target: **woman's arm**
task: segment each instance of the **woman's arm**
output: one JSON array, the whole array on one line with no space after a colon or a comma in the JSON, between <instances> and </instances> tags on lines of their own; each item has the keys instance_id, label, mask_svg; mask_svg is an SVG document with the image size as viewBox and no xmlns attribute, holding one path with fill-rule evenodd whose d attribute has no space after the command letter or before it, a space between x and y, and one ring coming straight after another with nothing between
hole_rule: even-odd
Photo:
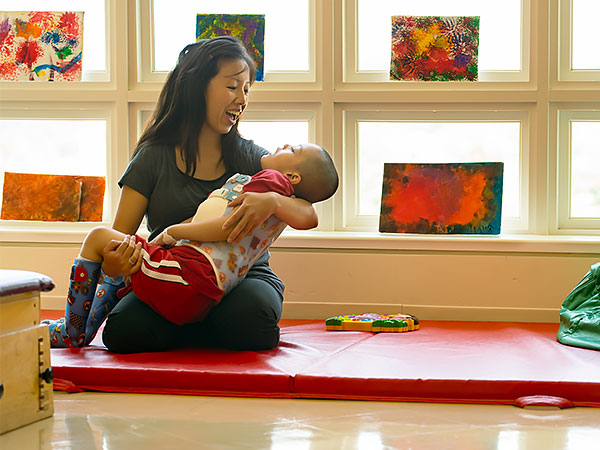
<instances>
[{"instance_id":1,"label":"woman's arm","mask_svg":"<svg viewBox=\"0 0 600 450\"><path fill-rule=\"evenodd\" d=\"M123 233L131 235L136 233L146 211L148 204L148 199L142 194L127 186L123 186L112 228Z\"/></svg>"},{"instance_id":2,"label":"woman's arm","mask_svg":"<svg viewBox=\"0 0 600 450\"><path fill-rule=\"evenodd\" d=\"M318 224L318 217L312 204L302 199L289 197L272 192L261 193L251 192L246 192L232 201L229 206L236 207L234 211L228 215L227 219L223 225L223 229L229 232L227 240L231 242L238 242L273 214L293 228L301 230L315 228Z\"/></svg>"}]
</instances>

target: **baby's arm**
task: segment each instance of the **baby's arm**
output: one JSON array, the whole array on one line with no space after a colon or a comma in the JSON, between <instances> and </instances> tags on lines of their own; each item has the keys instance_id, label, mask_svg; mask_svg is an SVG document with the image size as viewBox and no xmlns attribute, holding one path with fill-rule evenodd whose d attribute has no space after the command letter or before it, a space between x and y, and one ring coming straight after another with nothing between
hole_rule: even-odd
<instances>
[{"instance_id":1,"label":"baby's arm","mask_svg":"<svg viewBox=\"0 0 600 450\"><path fill-rule=\"evenodd\" d=\"M219 217L207 219L192 223L183 223L170 226L162 233L150 243L160 245L171 245L174 243L169 240L169 236L175 240L184 239L196 241L219 241L227 239L228 231L223 230L223 224L228 216L221 216Z\"/></svg>"}]
</instances>

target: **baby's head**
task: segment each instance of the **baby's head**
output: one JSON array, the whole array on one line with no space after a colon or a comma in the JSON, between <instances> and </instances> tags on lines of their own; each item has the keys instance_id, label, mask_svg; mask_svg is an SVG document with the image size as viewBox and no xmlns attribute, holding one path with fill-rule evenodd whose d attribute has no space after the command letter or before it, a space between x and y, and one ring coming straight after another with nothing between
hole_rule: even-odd
<instances>
[{"instance_id":1,"label":"baby's head","mask_svg":"<svg viewBox=\"0 0 600 450\"><path fill-rule=\"evenodd\" d=\"M294 192L297 197L302 198L312 203L323 201L331 197L337 189L339 181L335 166L329 154L320 146L308 143L295 146L285 145L277 149L275 153L266 155L262 158L262 169L273 169L282 173L290 180L294 187Z\"/></svg>"}]
</instances>

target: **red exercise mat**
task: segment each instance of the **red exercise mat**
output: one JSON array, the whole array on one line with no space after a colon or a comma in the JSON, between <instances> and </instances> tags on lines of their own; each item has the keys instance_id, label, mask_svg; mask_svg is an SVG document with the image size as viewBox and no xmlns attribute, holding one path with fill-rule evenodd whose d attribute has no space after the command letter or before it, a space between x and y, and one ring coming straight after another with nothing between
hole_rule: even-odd
<instances>
[{"instance_id":1,"label":"red exercise mat","mask_svg":"<svg viewBox=\"0 0 600 450\"><path fill-rule=\"evenodd\" d=\"M315 398L512 404L519 398L531 396L559 397L579 406L600 406L600 352L564 346L556 341L557 324L487 322L462 322L422 321L420 330L408 333L385 333L325 331L324 321L283 320L281 324L281 343L275 350L256 352L237 352L212 348L186 349L166 352L119 355L108 352L97 338L90 347L82 349L52 349L52 365L58 382L54 389L71 390L84 389L115 392L293 398Z\"/></svg>"}]
</instances>

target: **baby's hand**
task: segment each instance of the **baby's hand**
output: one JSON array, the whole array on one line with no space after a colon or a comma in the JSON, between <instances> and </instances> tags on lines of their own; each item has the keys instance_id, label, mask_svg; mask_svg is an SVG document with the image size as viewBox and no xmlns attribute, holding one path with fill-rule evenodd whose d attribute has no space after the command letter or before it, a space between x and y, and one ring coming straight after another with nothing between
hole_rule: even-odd
<instances>
[{"instance_id":1,"label":"baby's hand","mask_svg":"<svg viewBox=\"0 0 600 450\"><path fill-rule=\"evenodd\" d=\"M169 234L168 233L167 229L166 229L152 240L149 244L158 245L164 247L169 247L173 246L176 242L176 240Z\"/></svg>"}]
</instances>

